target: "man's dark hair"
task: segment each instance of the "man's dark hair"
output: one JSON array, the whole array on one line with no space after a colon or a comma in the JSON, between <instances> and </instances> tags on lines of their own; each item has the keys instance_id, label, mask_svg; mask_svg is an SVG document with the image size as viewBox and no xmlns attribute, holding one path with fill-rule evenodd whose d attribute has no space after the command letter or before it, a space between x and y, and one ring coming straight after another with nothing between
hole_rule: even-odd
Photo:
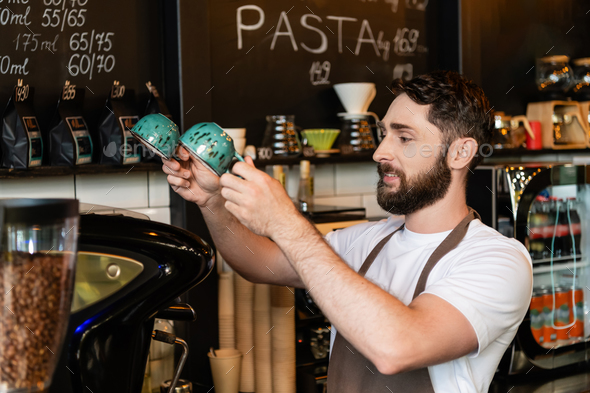
<instances>
[{"instance_id":1,"label":"man's dark hair","mask_svg":"<svg viewBox=\"0 0 590 393\"><path fill-rule=\"evenodd\" d=\"M469 168L474 169L483 159L481 152L483 146L490 143L493 130L494 121L489 102L482 89L474 83L456 72L448 71L437 71L416 77L408 81L397 79L392 83L392 91L396 96L405 93L412 100L419 105L431 105L426 119L440 129L443 135L442 141L447 147L458 138L465 137L470 137L476 140L479 148L477 153L470 163Z\"/></svg>"}]
</instances>

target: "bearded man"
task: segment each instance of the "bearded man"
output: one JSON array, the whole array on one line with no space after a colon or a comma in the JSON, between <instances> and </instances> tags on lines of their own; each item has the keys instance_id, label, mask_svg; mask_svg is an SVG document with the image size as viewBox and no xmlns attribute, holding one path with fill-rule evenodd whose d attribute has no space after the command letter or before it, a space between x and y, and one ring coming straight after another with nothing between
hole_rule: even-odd
<instances>
[{"instance_id":1,"label":"bearded man","mask_svg":"<svg viewBox=\"0 0 590 393\"><path fill-rule=\"evenodd\" d=\"M532 264L527 251L517 240L506 238L481 222L477 213L466 205L466 185L469 175L483 157L477 151L490 140L493 121L488 100L480 88L455 72L436 72L415 78L408 82L397 80L391 89L396 96L380 125L382 140L374 155L379 175L377 198L382 209L395 215L386 220L358 225L334 232L323 238L297 210L280 183L254 167L250 159L234 166L233 173L217 177L181 148L179 155L182 161L165 161L163 168L173 189L184 198L200 207L216 246L233 269L250 281L306 288L332 324L332 334L328 384L328 392L486 392L500 360L528 309L532 288Z\"/></svg>"}]
</instances>

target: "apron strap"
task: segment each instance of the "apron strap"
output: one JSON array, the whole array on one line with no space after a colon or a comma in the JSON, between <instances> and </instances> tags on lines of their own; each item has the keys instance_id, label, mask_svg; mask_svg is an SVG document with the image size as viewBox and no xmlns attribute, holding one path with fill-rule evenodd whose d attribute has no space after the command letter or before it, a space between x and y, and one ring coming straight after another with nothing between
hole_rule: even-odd
<instances>
[{"instance_id":1,"label":"apron strap","mask_svg":"<svg viewBox=\"0 0 590 393\"><path fill-rule=\"evenodd\" d=\"M419 278L414 294L413 299L423 292L430 272L442 257L457 246L466 234L470 221L476 218L481 219L478 213L469 206L469 213L453 230L434 251L427 262ZM405 227L405 222L393 232L381 240L373 249L367 257L357 273L363 278L370 267L387 242L399 231Z\"/></svg>"},{"instance_id":2,"label":"apron strap","mask_svg":"<svg viewBox=\"0 0 590 393\"><path fill-rule=\"evenodd\" d=\"M421 273L416 287L412 299L414 299L424 291L426 286L427 280L431 271L442 257L455 248L462 240L466 234L470 223L475 218L480 219L479 215L476 211L469 207L470 212L452 231L441 243L434 251L429 258Z\"/></svg>"},{"instance_id":3,"label":"apron strap","mask_svg":"<svg viewBox=\"0 0 590 393\"><path fill-rule=\"evenodd\" d=\"M405 222L393 232L384 238L376 245L368 256L365 260L358 273L362 277L364 277L366 273L374 261L385 245L391 238L397 232L404 228Z\"/></svg>"}]
</instances>

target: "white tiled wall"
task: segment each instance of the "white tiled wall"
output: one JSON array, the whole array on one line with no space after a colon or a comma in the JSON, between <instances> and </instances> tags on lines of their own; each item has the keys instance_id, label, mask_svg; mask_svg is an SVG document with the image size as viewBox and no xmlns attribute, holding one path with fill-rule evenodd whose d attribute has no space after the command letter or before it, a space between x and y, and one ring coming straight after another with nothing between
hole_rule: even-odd
<instances>
[{"instance_id":1,"label":"white tiled wall","mask_svg":"<svg viewBox=\"0 0 590 393\"><path fill-rule=\"evenodd\" d=\"M155 207L170 206L170 188L166 180L167 176L164 172L160 171L161 172L148 172L148 187L149 207Z\"/></svg>"},{"instance_id":2,"label":"white tiled wall","mask_svg":"<svg viewBox=\"0 0 590 393\"><path fill-rule=\"evenodd\" d=\"M19 197L35 197L77 198L83 203L123 208L146 214L153 220L170 224L170 206L169 187L163 172L130 172L130 173L52 177L28 179L0 179L0 198ZM316 204L350 207L365 207L367 217L382 217L388 215L376 204L375 191L378 178L375 163L350 163L352 164L320 165L313 167L315 191L315 200ZM294 200L297 196L299 177L299 165L290 168L285 166L287 191ZM272 168L267 168L267 172L272 173Z\"/></svg>"},{"instance_id":3,"label":"white tiled wall","mask_svg":"<svg viewBox=\"0 0 590 393\"><path fill-rule=\"evenodd\" d=\"M376 163L354 163L352 164L337 164L335 170L335 187L337 194L366 193L375 192L375 188L378 180L377 169Z\"/></svg>"},{"instance_id":4,"label":"white tiled wall","mask_svg":"<svg viewBox=\"0 0 590 393\"><path fill-rule=\"evenodd\" d=\"M124 208L134 208L149 207L148 200L148 174L145 172L132 173L126 174L122 173L118 174L98 175L82 175L76 176L76 197L83 203L103 205Z\"/></svg>"},{"instance_id":5,"label":"white tiled wall","mask_svg":"<svg viewBox=\"0 0 590 393\"><path fill-rule=\"evenodd\" d=\"M376 164L371 162L361 163L317 165L313 167L314 179L314 200L316 204L341 206L346 207L365 207L367 217L384 217L389 215L378 206L375 195L378 178ZM283 166L286 176L286 189L292 199L296 199L299 181L299 165L291 167ZM272 167L267 167L266 172L272 175Z\"/></svg>"},{"instance_id":6,"label":"white tiled wall","mask_svg":"<svg viewBox=\"0 0 590 393\"><path fill-rule=\"evenodd\" d=\"M6 179L0 179L0 198L75 198L75 183L74 176L61 176L57 177L51 177L28 179L29 178Z\"/></svg>"},{"instance_id":7,"label":"white tiled wall","mask_svg":"<svg viewBox=\"0 0 590 393\"><path fill-rule=\"evenodd\" d=\"M0 198L77 198L82 203L128 209L148 215L152 220L170 224L170 209L169 186L163 173L159 172L130 172L130 173L49 177L26 179L0 179Z\"/></svg>"}]
</instances>

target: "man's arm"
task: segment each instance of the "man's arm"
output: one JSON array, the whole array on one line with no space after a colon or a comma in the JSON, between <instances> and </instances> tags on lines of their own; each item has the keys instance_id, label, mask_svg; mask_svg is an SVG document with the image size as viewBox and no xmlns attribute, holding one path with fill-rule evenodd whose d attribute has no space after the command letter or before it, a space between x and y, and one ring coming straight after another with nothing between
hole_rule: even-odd
<instances>
[{"instance_id":1,"label":"man's arm","mask_svg":"<svg viewBox=\"0 0 590 393\"><path fill-rule=\"evenodd\" d=\"M224 207L225 201L220 193L219 178L213 174L197 160L193 158L182 147L177 150L181 161L171 160L163 160L163 171L168 175L167 179L173 190L186 200L195 203L199 206L215 245L232 268L249 281L298 287L304 286L297 274L277 245L267 238L253 233L243 225ZM251 164L251 159L247 158Z\"/></svg>"},{"instance_id":2,"label":"man's arm","mask_svg":"<svg viewBox=\"0 0 590 393\"><path fill-rule=\"evenodd\" d=\"M477 336L471 324L463 314L449 303L434 295L423 294L407 306L388 293L357 274L332 250L313 226L288 203L288 196L265 174L245 165L236 164L233 171L246 180L226 175L221 178L222 190L228 210L255 232L271 237L280 248L326 316L349 342L375 365L381 373L392 374L456 359L476 350L478 346Z\"/></svg>"},{"instance_id":3,"label":"man's arm","mask_svg":"<svg viewBox=\"0 0 590 393\"><path fill-rule=\"evenodd\" d=\"M250 282L292 286L294 287L303 288L303 284L296 272L277 245L269 239L255 234L239 222L224 206L225 201L221 196L212 200L204 207L199 206L203 215L210 233L216 246L224 258L234 270Z\"/></svg>"}]
</instances>

